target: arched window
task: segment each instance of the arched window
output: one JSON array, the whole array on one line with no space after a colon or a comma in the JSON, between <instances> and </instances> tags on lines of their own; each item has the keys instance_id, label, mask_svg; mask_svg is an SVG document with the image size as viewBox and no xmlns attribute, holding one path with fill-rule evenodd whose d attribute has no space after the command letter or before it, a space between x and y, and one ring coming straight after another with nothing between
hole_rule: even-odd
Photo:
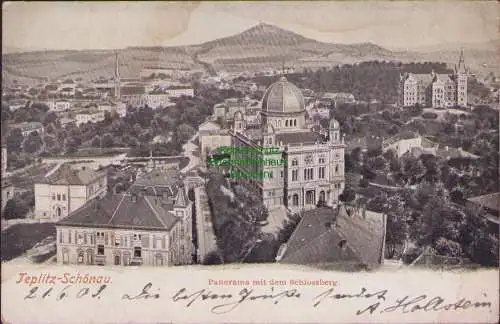
<instances>
[{"instance_id":1,"label":"arched window","mask_svg":"<svg viewBox=\"0 0 500 324\"><path fill-rule=\"evenodd\" d=\"M338 163L335 167L335 172L338 173L339 171L339 167Z\"/></svg>"},{"instance_id":2,"label":"arched window","mask_svg":"<svg viewBox=\"0 0 500 324\"><path fill-rule=\"evenodd\" d=\"M62 212L60 207L57 207L56 210L56 215L57 217L61 217Z\"/></svg>"},{"instance_id":3,"label":"arched window","mask_svg":"<svg viewBox=\"0 0 500 324\"><path fill-rule=\"evenodd\" d=\"M285 127L288 127L288 120L285 120Z\"/></svg>"},{"instance_id":4,"label":"arched window","mask_svg":"<svg viewBox=\"0 0 500 324\"><path fill-rule=\"evenodd\" d=\"M325 193L324 191L320 191L319 198L320 201L326 201L325 197Z\"/></svg>"},{"instance_id":5,"label":"arched window","mask_svg":"<svg viewBox=\"0 0 500 324\"><path fill-rule=\"evenodd\" d=\"M297 120L295 118L294 122L294 126L297 126Z\"/></svg>"},{"instance_id":6,"label":"arched window","mask_svg":"<svg viewBox=\"0 0 500 324\"><path fill-rule=\"evenodd\" d=\"M78 250L78 258L77 260L78 264L82 264L84 261L84 254L83 250Z\"/></svg>"},{"instance_id":7,"label":"arched window","mask_svg":"<svg viewBox=\"0 0 500 324\"><path fill-rule=\"evenodd\" d=\"M293 206L298 206L299 202L299 199L298 194L294 194L292 197L292 202Z\"/></svg>"}]
</instances>

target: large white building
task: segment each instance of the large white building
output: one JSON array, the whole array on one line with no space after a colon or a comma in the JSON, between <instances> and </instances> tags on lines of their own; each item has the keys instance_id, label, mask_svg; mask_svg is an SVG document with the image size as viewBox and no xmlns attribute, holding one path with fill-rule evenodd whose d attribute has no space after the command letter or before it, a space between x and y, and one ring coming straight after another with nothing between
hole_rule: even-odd
<instances>
[{"instance_id":1,"label":"large white building","mask_svg":"<svg viewBox=\"0 0 500 324\"><path fill-rule=\"evenodd\" d=\"M462 107L466 107L468 101L467 90L468 70L465 65L463 56L463 52L461 52L459 61L452 74L438 74L433 72L429 74L416 74L410 73L401 75L400 80L400 104L406 107L418 105L425 107L435 107L442 108L458 106Z\"/></svg>"},{"instance_id":2,"label":"large white building","mask_svg":"<svg viewBox=\"0 0 500 324\"><path fill-rule=\"evenodd\" d=\"M78 127L83 124L89 123L96 123L104 120L105 116L104 111L96 109L90 109L90 110L78 112L75 116L76 124Z\"/></svg>"},{"instance_id":3,"label":"large white building","mask_svg":"<svg viewBox=\"0 0 500 324\"><path fill-rule=\"evenodd\" d=\"M336 203L345 186L344 169L344 140L340 133L339 123L332 118L328 130L312 131L307 125L305 105L303 95L297 87L283 77L268 88L263 96L260 128L247 127L246 121L242 112L235 112L233 128L229 131L232 149L240 151L231 153L231 167L230 180L245 182L256 187L262 196L264 204L268 207L283 205L294 211L314 208L319 200L331 205Z\"/></svg>"},{"instance_id":4,"label":"large white building","mask_svg":"<svg viewBox=\"0 0 500 324\"><path fill-rule=\"evenodd\" d=\"M171 170L165 173L154 171L145 175L136 181L127 193L119 194L109 194L101 199L94 199L78 210L56 224L57 234L57 263L66 264L113 265L145 265L164 266L188 264L192 263L192 256L194 252L192 241L192 203L188 198L186 190L176 176L179 172Z\"/></svg>"},{"instance_id":5,"label":"large white building","mask_svg":"<svg viewBox=\"0 0 500 324\"><path fill-rule=\"evenodd\" d=\"M74 169L68 164L62 164L55 170L51 171L52 173L47 174L43 182L34 184L35 194L35 218L52 219L61 219L82 206L89 200L103 194L107 191L107 175L106 171L95 171L88 168L80 169Z\"/></svg>"}]
</instances>

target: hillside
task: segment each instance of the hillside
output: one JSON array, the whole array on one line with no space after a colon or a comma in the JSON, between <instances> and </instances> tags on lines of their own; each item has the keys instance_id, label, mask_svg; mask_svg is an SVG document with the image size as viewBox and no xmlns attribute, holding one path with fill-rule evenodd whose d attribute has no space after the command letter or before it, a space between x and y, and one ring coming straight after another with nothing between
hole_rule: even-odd
<instances>
[{"instance_id":1,"label":"hillside","mask_svg":"<svg viewBox=\"0 0 500 324\"><path fill-rule=\"evenodd\" d=\"M269 24L260 24L238 34L191 46L159 47L131 47L119 50L120 60L120 74L125 78L137 77L142 69L147 66L154 66L188 68L201 68L209 70L226 70L231 71L272 69L280 69L283 63L299 68L306 67L312 68L374 60L407 62L414 61L438 61L453 64L458 60L458 50L418 52L400 51L391 51L371 43L349 44L326 43L317 41ZM114 69L114 50L84 50L82 51L42 51L22 53L3 53L2 58L2 80L4 84L10 84L14 78L29 83L38 82L46 77L59 79L67 77L89 79L112 76ZM489 47L489 49L465 49L466 62L474 68L498 71L499 67L496 52Z\"/></svg>"}]
</instances>

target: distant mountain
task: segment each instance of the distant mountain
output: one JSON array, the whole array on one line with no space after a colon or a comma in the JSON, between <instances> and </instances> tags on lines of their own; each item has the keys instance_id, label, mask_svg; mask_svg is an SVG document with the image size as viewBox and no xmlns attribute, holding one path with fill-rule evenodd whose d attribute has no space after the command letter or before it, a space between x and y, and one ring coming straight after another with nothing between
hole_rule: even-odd
<instances>
[{"instance_id":1,"label":"distant mountain","mask_svg":"<svg viewBox=\"0 0 500 324\"><path fill-rule=\"evenodd\" d=\"M270 24L262 23L235 35L222 38L200 44L202 47L225 46L246 46L256 44L260 45L283 46L295 46L307 43L320 43L318 41L304 37L295 33Z\"/></svg>"},{"instance_id":2,"label":"distant mountain","mask_svg":"<svg viewBox=\"0 0 500 324\"><path fill-rule=\"evenodd\" d=\"M205 69L213 73L218 70L232 71L274 69L279 69L284 64L298 68L310 68L329 67L340 64L352 64L363 61L379 60L408 62L413 61L433 61L453 64L457 62L460 48L457 44L443 44L438 48L415 51L392 51L372 43L346 44L327 43L314 40L276 26L262 23L235 35L217 39L197 45L162 47L131 47L120 50L120 73L124 78L137 77L143 68L152 66ZM114 50L57 51L38 50L40 52L18 53L25 51L18 48L4 48L2 59L2 80L8 83L15 78L34 78L47 77L51 78L80 77L87 79L93 79L99 77L111 77L114 70ZM499 41L494 41L489 44L464 49L466 64L478 68L497 69L499 66L496 52L490 48L498 49Z\"/></svg>"}]
</instances>

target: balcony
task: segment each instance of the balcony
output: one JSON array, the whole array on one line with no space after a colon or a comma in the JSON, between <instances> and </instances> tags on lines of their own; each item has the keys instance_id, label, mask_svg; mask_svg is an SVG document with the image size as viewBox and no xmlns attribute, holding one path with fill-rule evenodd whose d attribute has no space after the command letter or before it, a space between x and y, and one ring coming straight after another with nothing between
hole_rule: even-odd
<instances>
[{"instance_id":1,"label":"balcony","mask_svg":"<svg viewBox=\"0 0 500 324\"><path fill-rule=\"evenodd\" d=\"M106 259L105 255L96 255L95 258L95 263L98 265L105 265L106 263Z\"/></svg>"}]
</instances>

